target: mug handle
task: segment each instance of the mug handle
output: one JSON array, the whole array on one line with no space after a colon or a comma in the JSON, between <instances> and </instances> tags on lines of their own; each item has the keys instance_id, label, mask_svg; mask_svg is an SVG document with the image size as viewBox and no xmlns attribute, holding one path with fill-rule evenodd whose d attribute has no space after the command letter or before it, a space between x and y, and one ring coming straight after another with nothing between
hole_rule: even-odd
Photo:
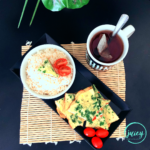
<instances>
[{"instance_id":1,"label":"mug handle","mask_svg":"<svg viewBox=\"0 0 150 150\"><path fill-rule=\"evenodd\" d=\"M135 28L131 25L129 25L123 29L123 31L127 38L128 38L135 32Z\"/></svg>"}]
</instances>

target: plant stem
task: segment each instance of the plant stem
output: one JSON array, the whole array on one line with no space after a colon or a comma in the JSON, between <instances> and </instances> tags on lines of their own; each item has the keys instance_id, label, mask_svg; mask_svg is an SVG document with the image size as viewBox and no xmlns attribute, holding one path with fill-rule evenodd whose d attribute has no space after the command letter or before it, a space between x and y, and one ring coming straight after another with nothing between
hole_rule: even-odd
<instances>
[{"instance_id":1,"label":"plant stem","mask_svg":"<svg viewBox=\"0 0 150 150\"><path fill-rule=\"evenodd\" d=\"M67 6L68 9L69 7L69 5L68 0L66 0Z\"/></svg>"},{"instance_id":2,"label":"plant stem","mask_svg":"<svg viewBox=\"0 0 150 150\"><path fill-rule=\"evenodd\" d=\"M20 19L18 24L18 28L19 28L23 17L24 13L28 0L25 0L24 6L22 11Z\"/></svg>"},{"instance_id":3,"label":"plant stem","mask_svg":"<svg viewBox=\"0 0 150 150\"><path fill-rule=\"evenodd\" d=\"M30 27L32 23L36 13L38 7L40 2L40 0L38 0L34 11L30 22Z\"/></svg>"}]
</instances>

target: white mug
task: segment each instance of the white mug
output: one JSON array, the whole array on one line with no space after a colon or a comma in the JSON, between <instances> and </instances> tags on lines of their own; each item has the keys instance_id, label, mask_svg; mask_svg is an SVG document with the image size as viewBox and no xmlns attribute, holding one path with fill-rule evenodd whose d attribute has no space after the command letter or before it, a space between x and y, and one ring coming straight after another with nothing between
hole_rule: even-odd
<instances>
[{"instance_id":1,"label":"white mug","mask_svg":"<svg viewBox=\"0 0 150 150\"><path fill-rule=\"evenodd\" d=\"M109 63L105 63L100 61L93 57L93 55L91 53L90 48L90 44L91 40L95 34L96 36L96 34L101 31L105 31L107 30L112 31L116 28L115 27L114 25L106 25L108 24L99 26L92 30L88 37L87 42L87 46L86 59L89 65L93 68L97 70L101 70L105 71L110 69L110 68L118 63L124 59L127 54L129 49L129 45L128 38L134 33L135 29L132 25L127 26L127 27L122 30L119 31L118 34L121 39L122 39L123 45L123 52L119 59L116 60L116 61Z\"/></svg>"}]
</instances>

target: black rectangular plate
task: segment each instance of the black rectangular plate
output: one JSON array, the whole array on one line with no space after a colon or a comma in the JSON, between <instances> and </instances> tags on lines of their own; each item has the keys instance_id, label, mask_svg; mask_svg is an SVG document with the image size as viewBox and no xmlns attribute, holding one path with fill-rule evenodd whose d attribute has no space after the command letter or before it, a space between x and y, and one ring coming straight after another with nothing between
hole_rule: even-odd
<instances>
[{"instance_id":1,"label":"black rectangular plate","mask_svg":"<svg viewBox=\"0 0 150 150\"><path fill-rule=\"evenodd\" d=\"M106 138L101 140L105 143L105 142L126 117L127 115L130 111L130 109L127 104L110 89L102 82L87 69L77 60L72 56L74 60L76 67L76 75L75 80L72 86L69 90L68 93L74 93L80 90L92 85L93 84L95 84L97 88L105 98L110 99L117 107L112 108L114 109L118 107L120 109L120 113L118 115L120 119L117 121L111 124L110 128L109 129L109 136ZM24 56L22 56L20 60L15 63L11 69L12 72L20 78L20 69L21 63L25 55L31 50L35 47L44 44L54 44L60 46L57 42L52 39L48 34L44 34L26 53ZM97 150L92 146L91 142L91 138L86 137L83 133L84 127L79 127L81 126L77 127L76 126L75 130L79 135L83 137L88 144L94 149ZM56 112L56 106L54 102L55 99L51 100L42 100L48 105ZM63 95L58 98L57 99L61 98L65 95ZM64 120L68 123L68 122L65 118ZM118 110L114 110L115 112Z\"/></svg>"}]
</instances>

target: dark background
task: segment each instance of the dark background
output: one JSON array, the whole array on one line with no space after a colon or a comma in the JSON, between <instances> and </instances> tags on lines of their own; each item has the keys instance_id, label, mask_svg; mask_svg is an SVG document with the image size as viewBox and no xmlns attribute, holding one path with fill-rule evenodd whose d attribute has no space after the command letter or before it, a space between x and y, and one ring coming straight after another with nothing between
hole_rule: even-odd
<instances>
[{"instance_id":1,"label":"dark background","mask_svg":"<svg viewBox=\"0 0 150 150\"><path fill-rule=\"evenodd\" d=\"M17 27L21 12L24 4L24 0L0 0L0 150L46 150L70 149L74 150L79 149L93 150L84 140L81 144L77 143L69 144L69 142L59 142L57 146L53 144L34 144L30 147L26 145L20 145L19 142L20 116L20 112L22 92L22 84L9 70L14 63L21 57L21 45L25 45L26 40L36 42L36 40L46 32L59 43L65 44L73 41L76 43L85 43L88 35L92 29L102 24L116 24L121 14L124 13L128 14L130 18L127 25L131 24L135 27L136 31L129 40L130 46L128 54L124 61L125 62L126 78L126 100L129 106L133 109L127 118L127 124L134 122L140 122L147 128L147 136L144 142L136 145L128 143L127 140L117 142L116 139L109 139L106 143L104 149L107 150L114 150L118 149L123 150L150 150L150 143L149 145L150 136L149 130L150 124L150 100L149 96L150 90L150 31L150 0L90 0L90 3L82 8L77 10L71 10L65 9L60 12L52 12L47 10L41 2L32 25L30 28L29 23L36 4L36 0L29 1L19 30Z\"/></svg>"}]
</instances>

